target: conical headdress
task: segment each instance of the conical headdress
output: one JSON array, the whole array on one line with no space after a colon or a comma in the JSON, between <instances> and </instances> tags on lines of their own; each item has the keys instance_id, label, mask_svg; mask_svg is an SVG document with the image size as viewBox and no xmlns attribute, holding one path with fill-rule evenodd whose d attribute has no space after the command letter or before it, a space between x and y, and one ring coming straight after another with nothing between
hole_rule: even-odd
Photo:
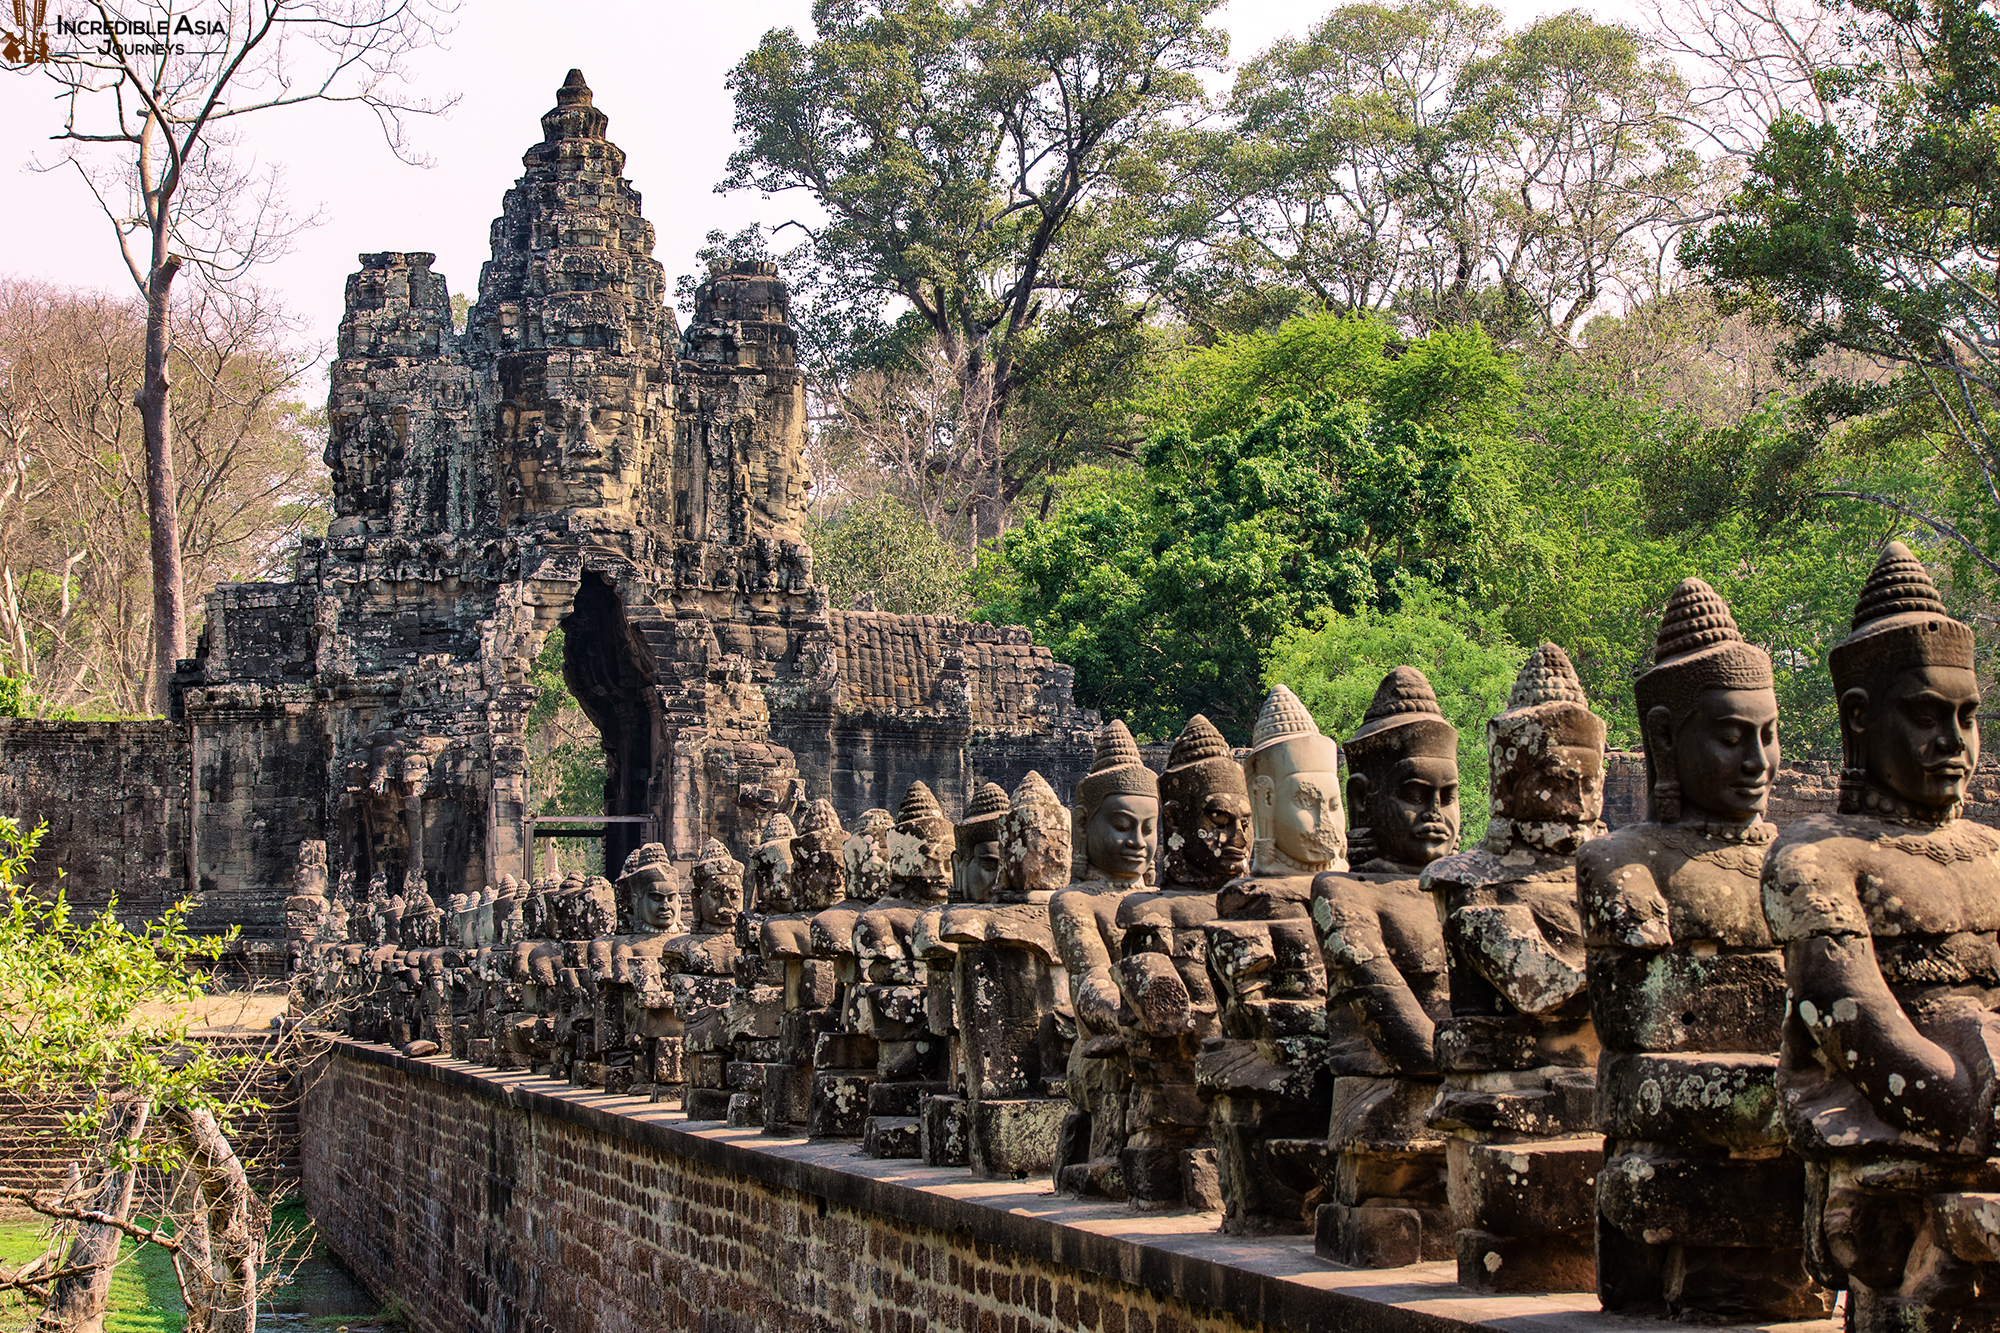
<instances>
[{"instance_id":1,"label":"conical headdress","mask_svg":"<svg viewBox=\"0 0 2000 1333\"><path fill-rule=\"evenodd\" d=\"M1525 746L1536 753L1544 751L1549 744L1573 744L1603 746L1607 730L1605 723L1590 711L1586 695L1568 655L1559 645L1544 642L1531 655L1516 678L1505 709L1491 720L1488 731L1489 747Z\"/></svg>"},{"instance_id":2,"label":"conical headdress","mask_svg":"<svg viewBox=\"0 0 2000 1333\"><path fill-rule=\"evenodd\" d=\"M899 808L896 822L900 826L922 819L935 819L943 817L943 811L929 787L921 780L911 783Z\"/></svg>"},{"instance_id":3,"label":"conical headdress","mask_svg":"<svg viewBox=\"0 0 2000 1333\"><path fill-rule=\"evenodd\" d=\"M1384 763L1394 763L1415 753L1455 759L1457 751L1457 729L1443 716L1431 685L1419 669L1403 664L1390 671L1380 682L1359 729L1347 743L1349 767L1356 770Z\"/></svg>"},{"instance_id":4,"label":"conical headdress","mask_svg":"<svg viewBox=\"0 0 2000 1333\"><path fill-rule=\"evenodd\" d=\"M742 866L719 839L711 837L703 844L695 863L697 868L713 871L726 869L741 872Z\"/></svg>"},{"instance_id":5,"label":"conical headdress","mask_svg":"<svg viewBox=\"0 0 2000 1333\"><path fill-rule=\"evenodd\" d=\"M1010 809L1026 812L1037 808L1046 809L1062 809L1061 803L1053 789L1037 770L1030 770L1016 788L1010 799Z\"/></svg>"},{"instance_id":6,"label":"conical headdress","mask_svg":"<svg viewBox=\"0 0 2000 1333\"><path fill-rule=\"evenodd\" d=\"M646 843L634 850L628 857L621 871L620 882L632 879L640 873L656 869L670 872L671 858L664 846L659 843Z\"/></svg>"},{"instance_id":7,"label":"conical headdress","mask_svg":"<svg viewBox=\"0 0 2000 1333\"><path fill-rule=\"evenodd\" d=\"M1664 706L1677 718L1683 715L1702 691L1709 689L1771 689L1773 681L1768 654L1743 640L1726 602L1704 580L1689 577L1676 588L1665 610L1656 640L1653 666L1635 682L1635 701L1642 720L1656 706Z\"/></svg>"},{"instance_id":8,"label":"conical headdress","mask_svg":"<svg viewBox=\"0 0 2000 1333\"><path fill-rule=\"evenodd\" d=\"M1096 754L1091 770L1076 788L1074 804L1081 818L1088 819L1105 799L1113 795L1158 796L1157 778L1144 764L1128 728L1122 720L1114 719L1099 730L1096 739Z\"/></svg>"},{"instance_id":9,"label":"conical headdress","mask_svg":"<svg viewBox=\"0 0 2000 1333\"><path fill-rule=\"evenodd\" d=\"M1974 667L1972 629L1949 616L1929 572L1903 542L1889 542L1863 587L1857 605L1850 634L1830 651L1830 669L1837 695L1857 686L1879 688L1903 669L1930 666Z\"/></svg>"},{"instance_id":10,"label":"conical headdress","mask_svg":"<svg viewBox=\"0 0 2000 1333\"><path fill-rule=\"evenodd\" d=\"M793 837L797 836L797 832L790 818L782 813L774 813L767 820L760 833L760 845L781 841L788 843Z\"/></svg>"},{"instance_id":11,"label":"conical headdress","mask_svg":"<svg viewBox=\"0 0 2000 1333\"><path fill-rule=\"evenodd\" d=\"M1250 751L1253 755L1269 746L1301 736L1322 734L1310 712L1287 685L1280 683L1274 687L1264 702L1253 728Z\"/></svg>"},{"instance_id":12,"label":"conical headdress","mask_svg":"<svg viewBox=\"0 0 2000 1333\"><path fill-rule=\"evenodd\" d=\"M1322 733L1310 712L1290 688L1281 683L1274 687L1264 702L1253 728L1251 749L1241 758L1246 779L1260 772L1273 776L1269 762L1260 762L1269 753L1285 746L1293 771L1336 771L1338 764L1338 747L1335 741Z\"/></svg>"},{"instance_id":13,"label":"conical headdress","mask_svg":"<svg viewBox=\"0 0 2000 1333\"><path fill-rule=\"evenodd\" d=\"M996 784L987 781L978 787L966 809L964 819L956 826L955 839L960 854L969 854L972 847L997 837L998 822L1009 808L1009 798L1005 790Z\"/></svg>"},{"instance_id":14,"label":"conical headdress","mask_svg":"<svg viewBox=\"0 0 2000 1333\"><path fill-rule=\"evenodd\" d=\"M798 836L829 832L838 834L842 832L838 815L831 801L821 798L811 802L801 816L797 825Z\"/></svg>"},{"instance_id":15,"label":"conical headdress","mask_svg":"<svg viewBox=\"0 0 2000 1333\"><path fill-rule=\"evenodd\" d=\"M1226 740L1215 726L1201 713L1190 718L1170 751L1166 767L1158 780L1162 795L1178 801L1187 801L1217 788L1244 791L1242 772Z\"/></svg>"},{"instance_id":16,"label":"conical headdress","mask_svg":"<svg viewBox=\"0 0 2000 1333\"><path fill-rule=\"evenodd\" d=\"M1534 651L1519 673L1510 693L1506 713L1553 704L1587 705L1587 698L1568 654L1558 644L1545 642Z\"/></svg>"}]
</instances>

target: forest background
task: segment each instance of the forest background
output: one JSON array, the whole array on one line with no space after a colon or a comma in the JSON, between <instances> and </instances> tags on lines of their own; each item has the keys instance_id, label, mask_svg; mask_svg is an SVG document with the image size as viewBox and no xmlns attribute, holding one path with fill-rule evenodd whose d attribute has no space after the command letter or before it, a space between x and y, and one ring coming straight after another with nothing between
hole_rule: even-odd
<instances>
[{"instance_id":1,"label":"forest background","mask_svg":"<svg viewBox=\"0 0 2000 1333\"><path fill-rule=\"evenodd\" d=\"M1077 672L1077 698L1157 741L1199 710L1240 741L1271 682L1291 683L1332 734L1350 734L1383 671L1411 661L1430 676L1478 774L1482 726L1535 642L1568 648L1618 745L1638 740L1630 694L1666 596L1683 576L1708 578L1776 661L1789 755L1838 752L1825 660L1880 543L1898 535L1920 549L1988 655L2000 573L2000 505L1990 421L2000 221L2000 38L1986 9L1956 0L1826 6L1794 0L1675 0L1633 26L1566 11L1511 29L1496 10L1450 0L1348 5L1232 66L1211 0L821 0L810 33L775 29L729 73L740 145L718 190L762 192L771 222L711 241L691 267L769 257L787 274L809 374L814 570L836 605L1022 623ZM38 716L132 716L149 707L151 610L143 461L132 397L143 367L143 309L134 301L17 279L0 281L0 657L14 683L1 707ZM318 339L257 292L252 275L188 286L176 305L175 447L188 604L219 581L285 576L298 540L327 522ZM539 663L533 752L542 811L601 809L598 739L562 687L559 643Z\"/></svg>"}]
</instances>

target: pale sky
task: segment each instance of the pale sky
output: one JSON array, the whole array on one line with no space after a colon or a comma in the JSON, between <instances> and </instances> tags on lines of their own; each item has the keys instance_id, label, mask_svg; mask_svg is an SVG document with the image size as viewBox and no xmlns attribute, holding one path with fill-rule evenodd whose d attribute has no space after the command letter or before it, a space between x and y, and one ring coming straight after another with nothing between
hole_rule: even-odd
<instances>
[{"instance_id":1,"label":"pale sky","mask_svg":"<svg viewBox=\"0 0 2000 1333\"><path fill-rule=\"evenodd\" d=\"M609 137L627 152L627 174L640 191L669 280L694 268L694 253L711 227L733 232L756 220L775 225L801 206L788 198L762 199L753 190L720 197L712 191L735 144L725 73L772 27L809 27L810 0L639 3L610 0L559 5L523 0L463 0L447 47L416 56L420 95L462 97L450 116L416 121L412 143L435 162L429 169L406 166L389 154L371 117L356 107L310 106L248 117L246 149L281 165L291 206L323 219L256 279L306 321L312 341L330 343L341 312L344 283L363 250L430 250L453 291L475 296L492 220L569 67L581 68L610 120ZM132 290L108 225L74 172L37 174L29 166L60 121L51 81L33 70L0 73L0 272L123 293ZM1217 19L1239 61L1285 33L1301 32L1330 7L1318 0L1230 0ZM1570 6L1557 0L1502 0L1514 24ZM1610 18L1631 18L1630 0L1590 7ZM78 0L56 0L51 14L76 10Z\"/></svg>"}]
</instances>

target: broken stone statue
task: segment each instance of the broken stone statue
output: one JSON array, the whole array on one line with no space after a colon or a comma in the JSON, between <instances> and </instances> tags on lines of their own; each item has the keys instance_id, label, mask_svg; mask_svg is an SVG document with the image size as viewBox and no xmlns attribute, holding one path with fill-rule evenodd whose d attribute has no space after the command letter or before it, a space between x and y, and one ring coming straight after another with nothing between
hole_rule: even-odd
<instances>
[{"instance_id":1,"label":"broken stone statue","mask_svg":"<svg viewBox=\"0 0 2000 1333\"><path fill-rule=\"evenodd\" d=\"M1593 1286L1594 1181L1603 1160L1592 1109L1598 1043L1590 1019L1575 877L1576 852L1600 832L1606 724L1592 713L1568 656L1554 643L1536 648L1517 677L1505 710L1487 724L1492 816L1483 845L1442 858L1423 868L1421 883L1434 897L1449 955L1451 1015L1436 1025L1434 1051L1443 1083L1430 1123L1450 1133L1447 1152L1459 1282L1481 1291L1589 1291Z\"/></svg>"}]
</instances>

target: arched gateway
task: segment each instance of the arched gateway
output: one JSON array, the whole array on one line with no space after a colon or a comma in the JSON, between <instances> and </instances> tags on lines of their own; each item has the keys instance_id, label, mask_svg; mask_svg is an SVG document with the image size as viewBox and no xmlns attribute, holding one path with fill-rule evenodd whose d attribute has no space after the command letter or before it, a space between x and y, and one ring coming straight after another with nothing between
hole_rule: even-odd
<instances>
[{"instance_id":1,"label":"arched gateway","mask_svg":"<svg viewBox=\"0 0 2000 1333\"><path fill-rule=\"evenodd\" d=\"M435 901L527 870L529 799L524 728L536 696L529 668L554 629L565 629L566 677L607 747L606 815L645 816L676 858L689 860L711 835L744 850L767 813L825 794L848 819L923 778L955 809L976 780L1013 785L1032 767L1060 783L1087 764L1094 717L1071 706L1070 674L1017 628L829 609L800 532L806 493L804 392L784 284L766 263L715 273L700 287L689 327L677 329L640 201L581 74L572 70L504 202L464 333L453 332L447 284L424 252L368 253L348 284L328 407L336 517L326 538L303 545L293 583L229 585L212 594L199 652L176 677L176 700L195 747L192 873L214 919L239 922L253 938L279 928L298 841L325 838L330 872L362 897L418 879ZM615 866L645 826L622 824L606 840Z\"/></svg>"}]
</instances>

